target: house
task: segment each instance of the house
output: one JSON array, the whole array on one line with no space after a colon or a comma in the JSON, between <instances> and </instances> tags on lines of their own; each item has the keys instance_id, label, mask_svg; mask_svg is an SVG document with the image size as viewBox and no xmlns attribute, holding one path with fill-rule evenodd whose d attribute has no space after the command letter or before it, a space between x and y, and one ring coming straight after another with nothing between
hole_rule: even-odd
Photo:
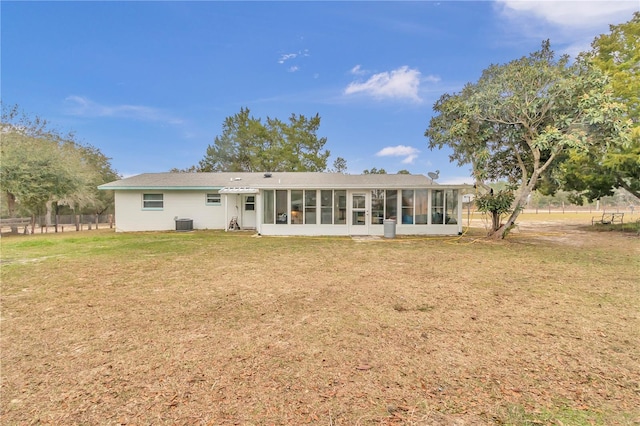
<instances>
[{"instance_id":1,"label":"house","mask_svg":"<svg viewBox=\"0 0 640 426\"><path fill-rule=\"evenodd\" d=\"M335 173L277 172L272 173L223 172L219 173L150 173L133 176L99 186L99 190L114 190L115 196L116 230L120 232L139 231L172 230L180 223L189 223L189 229L231 229L254 230L263 235L385 235L385 222L399 235L455 235L462 232L462 197L467 185L440 185L424 175L396 174L374 174L354 175Z\"/></svg>"}]
</instances>

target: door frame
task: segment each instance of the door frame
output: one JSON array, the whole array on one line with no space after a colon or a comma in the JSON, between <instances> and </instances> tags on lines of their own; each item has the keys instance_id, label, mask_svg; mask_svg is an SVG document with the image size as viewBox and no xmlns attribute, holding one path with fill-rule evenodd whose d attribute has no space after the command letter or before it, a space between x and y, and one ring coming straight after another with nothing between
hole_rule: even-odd
<instances>
[{"instance_id":1,"label":"door frame","mask_svg":"<svg viewBox=\"0 0 640 426\"><path fill-rule=\"evenodd\" d=\"M369 235L370 233L369 223L370 209L370 195L368 191L355 191L350 193L348 198L349 202L348 207L348 223L350 235ZM358 224L354 223L354 217L355 213L364 213L364 224ZM354 207L354 198L364 197L364 207Z\"/></svg>"},{"instance_id":2,"label":"door frame","mask_svg":"<svg viewBox=\"0 0 640 426\"><path fill-rule=\"evenodd\" d=\"M241 220L243 228L253 229L257 229L257 194L241 194L241 208L242 216ZM253 197L253 210L246 210L247 202L247 197Z\"/></svg>"}]
</instances>

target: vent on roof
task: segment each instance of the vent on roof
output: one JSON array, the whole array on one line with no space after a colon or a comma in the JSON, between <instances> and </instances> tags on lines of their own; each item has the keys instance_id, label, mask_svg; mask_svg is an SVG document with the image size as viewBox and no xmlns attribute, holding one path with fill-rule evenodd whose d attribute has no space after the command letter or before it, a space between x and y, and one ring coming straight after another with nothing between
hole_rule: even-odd
<instances>
[{"instance_id":1,"label":"vent on roof","mask_svg":"<svg viewBox=\"0 0 640 426\"><path fill-rule=\"evenodd\" d=\"M264 173L264 178L268 178L272 177L272 174L270 173Z\"/></svg>"}]
</instances>

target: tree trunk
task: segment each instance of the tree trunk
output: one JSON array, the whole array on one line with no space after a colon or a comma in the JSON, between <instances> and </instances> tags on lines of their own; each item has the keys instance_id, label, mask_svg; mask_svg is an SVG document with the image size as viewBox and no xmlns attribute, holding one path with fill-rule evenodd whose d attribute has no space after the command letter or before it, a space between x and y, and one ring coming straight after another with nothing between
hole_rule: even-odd
<instances>
[{"instance_id":1,"label":"tree trunk","mask_svg":"<svg viewBox=\"0 0 640 426\"><path fill-rule=\"evenodd\" d=\"M619 180L620 186L626 190L632 195L639 199L640 199L640 192L636 191L631 187L624 182L624 180L620 179Z\"/></svg>"},{"instance_id":2,"label":"tree trunk","mask_svg":"<svg viewBox=\"0 0 640 426\"><path fill-rule=\"evenodd\" d=\"M45 224L48 228L52 223L51 218L53 206L53 201L50 200L46 202Z\"/></svg>"},{"instance_id":3,"label":"tree trunk","mask_svg":"<svg viewBox=\"0 0 640 426\"><path fill-rule=\"evenodd\" d=\"M497 230L492 236L495 239L504 239L515 222L517 218L522 211L526 203L527 198L531 191L529 188L525 188L520 194L514 201L512 212L506 222L500 226Z\"/></svg>"},{"instance_id":4,"label":"tree trunk","mask_svg":"<svg viewBox=\"0 0 640 426\"><path fill-rule=\"evenodd\" d=\"M8 213L10 218L14 218L15 216L15 206L16 202L15 195L7 191L6 193L7 199L7 205ZM18 229L17 225L12 225L11 228L11 233L18 233Z\"/></svg>"},{"instance_id":5,"label":"tree trunk","mask_svg":"<svg viewBox=\"0 0 640 426\"><path fill-rule=\"evenodd\" d=\"M14 217L15 213L15 206L16 202L15 195L7 191L6 193L7 199L7 205L9 217Z\"/></svg>"},{"instance_id":6,"label":"tree trunk","mask_svg":"<svg viewBox=\"0 0 640 426\"><path fill-rule=\"evenodd\" d=\"M488 235L493 235L500 227L500 220L501 216L499 213L495 212L491 212L492 225L490 234Z\"/></svg>"}]
</instances>

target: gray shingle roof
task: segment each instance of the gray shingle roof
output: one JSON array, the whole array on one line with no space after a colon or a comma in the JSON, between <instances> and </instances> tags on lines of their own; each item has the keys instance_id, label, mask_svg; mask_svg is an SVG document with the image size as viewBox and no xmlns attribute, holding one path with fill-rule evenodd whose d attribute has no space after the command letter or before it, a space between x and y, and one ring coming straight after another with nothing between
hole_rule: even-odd
<instances>
[{"instance_id":1,"label":"gray shingle roof","mask_svg":"<svg viewBox=\"0 0 640 426\"><path fill-rule=\"evenodd\" d=\"M411 188L431 186L440 186L424 175L394 174L373 174L353 175L336 173L302 172L272 172L268 178L265 173L229 172L217 173L146 173L126 178L98 186L103 190L173 189L220 189L226 187L249 187L259 189L307 188L311 189L332 188L360 188L364 189L391 188Z\"/></svg>"}]
</instances>

